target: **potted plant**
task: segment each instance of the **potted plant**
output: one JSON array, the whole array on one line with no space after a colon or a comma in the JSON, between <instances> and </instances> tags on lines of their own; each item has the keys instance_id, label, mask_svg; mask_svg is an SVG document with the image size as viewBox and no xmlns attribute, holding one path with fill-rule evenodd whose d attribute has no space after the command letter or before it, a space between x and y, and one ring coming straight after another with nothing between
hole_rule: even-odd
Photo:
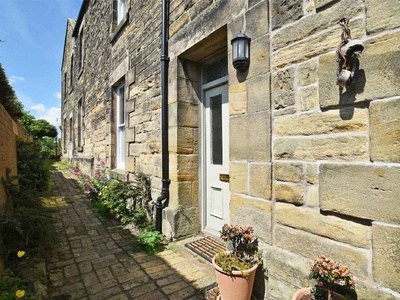
<instances>
[{"instance_id":1,"label":"potted plant","mask_svg":"<svg viewBox=\"0 0 400 300\"><path fill-rule=\"evenodd\" d=\"M310 269L311 271L310 276L309 274L310 279L315 279L317 282L315 286L311 288L304 288L297 291L293 296L292 300L326 300L353 299L349 294L354 294L355 284L353 276L350 272L349 268L333 260L322 255L320 255L311 265ZM340 288L341 293L337 293ZM343 291L346 295L342 295Z\"/></svg>"},{"instance_id":2,"label":"potted plant","mask_svg":"<svg viewBox=\"0 0 400 300\"><path fill-rule=\"evenodd\" d=\"M258 250L258 240L253 236L254 229L250 226L241 227L225 224L220 232L221 238L227 242L226 251L221 250L213 258L212 262L215 268L218 286L220 291L220 299L225 300L235 299L236 300L249 300L251 296L254 283L255 274L258 266L262 264L261 254Z\"/></svg>"}]
</instances>

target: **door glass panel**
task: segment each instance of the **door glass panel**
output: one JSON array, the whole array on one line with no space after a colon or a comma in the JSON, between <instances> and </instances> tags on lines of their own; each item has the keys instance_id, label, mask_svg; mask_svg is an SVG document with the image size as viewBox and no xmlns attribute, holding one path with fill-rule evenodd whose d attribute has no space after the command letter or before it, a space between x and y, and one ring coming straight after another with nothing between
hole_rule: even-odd
<instances>
[{"instance_id":1,"label":"door glass panel","mask_svg":"<svg viewBox=\"0 0 400 300\"><path fill-rule=\"evenodd\" d=\"M211 118L211 163L215 165L222 165L223 159L222 131L222 95L217 95L210 98Z\"/></svg>"}]
</instances>

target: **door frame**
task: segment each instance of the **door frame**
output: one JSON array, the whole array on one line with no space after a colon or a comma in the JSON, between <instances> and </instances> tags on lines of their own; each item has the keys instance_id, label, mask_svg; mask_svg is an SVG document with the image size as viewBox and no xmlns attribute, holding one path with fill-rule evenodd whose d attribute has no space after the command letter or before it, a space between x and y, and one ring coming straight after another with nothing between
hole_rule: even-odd
<instances>
[{"instance_id":1,"label":"door frame","mask_svg":"<svg viewBox=\"0 0 400 300\"><path fill-rule=\"evenodd\" d=\"M199 193L200 200L201 214L201 231L213 235L219 235L218 231L213 231L206 229L207 211L207 164L206 149L207 145L205 131L206 133L206 124L205 120L206 116L206 110L205 106L206 96L206 91L219 86L224 85L228 85L228 80L229 76L227 75L211 82L205 84L201 84L201 98L200 121L200 141L201 145L200 149L200 155L201 159L199 161L200 167L199 169L201 173L200 188L201 193ZM228 104L229 102L229 92L228 94Z\"/></svg>"}]
</instances>

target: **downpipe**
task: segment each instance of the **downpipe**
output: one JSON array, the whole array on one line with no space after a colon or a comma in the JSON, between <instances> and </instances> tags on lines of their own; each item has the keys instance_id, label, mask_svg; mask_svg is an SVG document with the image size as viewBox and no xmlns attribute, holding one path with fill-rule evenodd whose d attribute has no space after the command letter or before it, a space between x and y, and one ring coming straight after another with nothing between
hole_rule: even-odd
<instances>
[{"instance_id":1,"label":"downpipe","mask_svg":"<svg viewBox=\"0 0 400 300\"><path fill-rule=\"evenodd\" d=\"M162 0L162 29L161 60L161 112L162 118L161 122L162 136L162 186L161 195L157 198L155 207L156 211L156 230L162 234L162 210L169 205L169 187L170 183L169 174L169 152L168 129L169 125L168 120L168 70L169 66L168 47L168 30L169 20L168 16L169 8L169 0Z\"/></svg>"}]
</instances>

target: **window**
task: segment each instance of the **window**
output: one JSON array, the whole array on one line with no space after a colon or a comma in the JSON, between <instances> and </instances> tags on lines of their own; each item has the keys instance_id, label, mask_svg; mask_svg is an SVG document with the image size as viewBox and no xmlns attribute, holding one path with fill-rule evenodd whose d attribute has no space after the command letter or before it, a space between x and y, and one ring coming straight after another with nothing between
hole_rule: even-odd
<instances>
[{"instance_id":1,"label":"window","mask_svg":"<svg viewBox=\"0 0 400 300\"><path fill-rule=\"evenodd\" d=\"M72 139L73 137L72 138L73 132L73 124L72 120L73 121L72 117L70 117L69 124L69 142L72 143Z\"/></svg>"},{"instance_id":2,"label":"window","mask_svg":"<svg viewBox=\"0 0 400 300\"><path fill-rule=\"evenodd\" d=\"M115 88L116 104L116 165L117 169L125 169L125 87L123 83Z\"/></svg>"},{"instance_id":3,"label":"window","mask_svg":"<svg viewBox=\"0 0 400 300\"><path fill-rule=\"evenodd\" d=\"M74 73L74 57L72 54L70 64L70 89L74 88L73 87L73 83L74 77L73 79L74 75L73 77Z\"/></svg>"},{"instance_id":4,"label":"window","mask_svg":"<svg viewBox=\"0 0 400 300\"><path fill-rule=\"evenodd\" d=\"M83 67L84 55L84 45L83 30L81 30L79 37L79 49L78 56L79 54L78 61L78 67L80 71Z\"/></svg>"},{"instance_id":5,"label":"window","mask_svg":"<svg viewBox=\"0 0 400 300\"><path fill-rule=\"evenodd\" d=\"M67 72L64 72L63 81L63 101L66 101L67 93Z\"/></svg>"},{"instance_id":6,"label":"window","mask_svg":"<svg viewBox=\"0 0 400 300\"><path fill-rule=\"evenodd\" d=\"M118 1L117 6L117 24L120 24L123 19L125 16L127 11L126 6L126 0L116 0Z\"/></svg>"},{"instance_id":7,"label":"window","mask_svg":"<svg viewBox=\"0 0 400 300\"><path fill-rule=\"evenodd\" d=\"M65 153L67 149L66 145L67 147L67 120L68 119L64 118L63 129L63 150Z\"/></svg>"},{"instance_id":8,"label":"window","mask_svg":"<svg viewBox=\"0 0 400 300\"><path fill-rule=\"evenodd\" d=\"M84 118L83 109L83 104L81 99L78 103L78 146L79 148L83 147L83 140L84 142L83 135L83 122Z\"/></svg>"}]
</instances>

